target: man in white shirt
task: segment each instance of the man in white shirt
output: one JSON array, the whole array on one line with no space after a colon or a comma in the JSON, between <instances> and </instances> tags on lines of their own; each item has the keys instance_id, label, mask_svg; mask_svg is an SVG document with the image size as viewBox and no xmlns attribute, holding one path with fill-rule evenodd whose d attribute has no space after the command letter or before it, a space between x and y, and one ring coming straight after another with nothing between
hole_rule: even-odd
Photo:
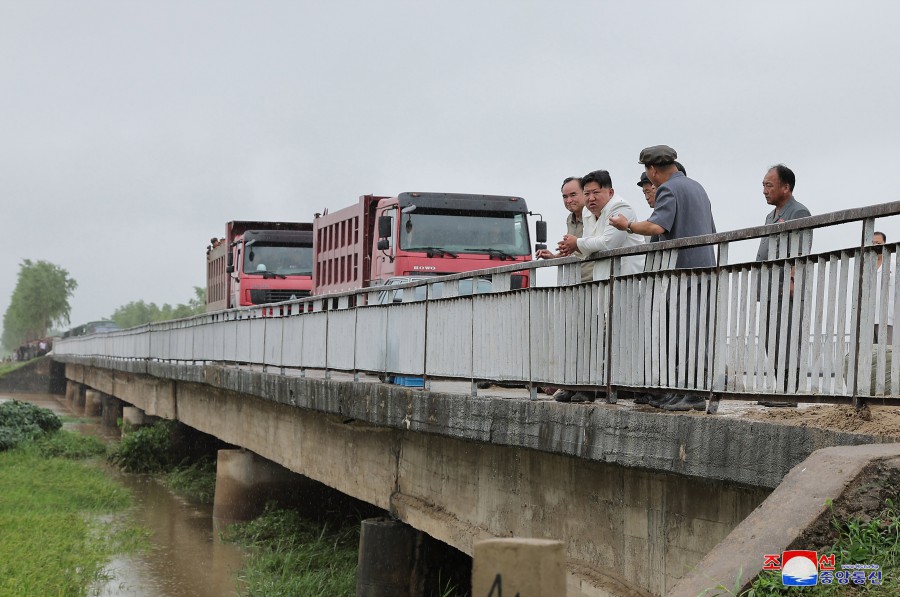
<instances>
[{"instance_id":1,"label":"man in white shirt","mask_svg":"<svg viewBox=\"0 0 900 597\"><path fill-rule=\"evenodd\" d=\"M631 205L625 200L616 195L608 171L598 170L590 173L582 178L582 186L589 215L585 215L583 234L581 238L567 234L558 245L558 250L567 254L576 254L585 259L592 257L598 252L620 248L640 245L644 243L644 236L615 228L609 221L611 216L622 215L630 222L636 220L636 215ZM644 265L644 255L622 257L619 275L628 275L642 272ZM610 278L610 260L598 260L593 262L593 280L604 280Z\"/></svg>"}]
</instances>

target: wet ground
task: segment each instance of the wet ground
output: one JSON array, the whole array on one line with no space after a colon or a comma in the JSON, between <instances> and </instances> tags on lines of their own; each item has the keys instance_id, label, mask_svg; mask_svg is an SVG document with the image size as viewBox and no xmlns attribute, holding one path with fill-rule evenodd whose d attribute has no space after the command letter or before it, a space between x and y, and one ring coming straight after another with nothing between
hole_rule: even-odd
<instances>
[{"instance_id":1,"label":"wet ground","mask_svg":"<svg viewBox=\"0 0 900 597\"><path fill-rule=\"evenodd\" d=\"M134 522L150 531L150 548L142 553L116 559L108 564L107 571L113 578L102 586L95 587L96 594L105 597L220 597L240 594L236 575L243 565L243 552L235 546L218 541L213 533L212 506L192 504L178 497L150 476L125 474L111 468L109 474L131 490L137 504L132 513ZM0 400L15 399L32 403L49 409L61 416L77 416L68 410L62 397L48 394L0 394ZM78 421L65 423L66 428L114 439L118 437L118 430L101 427L98 418L78 417Z\"/></svg>"}]
</instances>

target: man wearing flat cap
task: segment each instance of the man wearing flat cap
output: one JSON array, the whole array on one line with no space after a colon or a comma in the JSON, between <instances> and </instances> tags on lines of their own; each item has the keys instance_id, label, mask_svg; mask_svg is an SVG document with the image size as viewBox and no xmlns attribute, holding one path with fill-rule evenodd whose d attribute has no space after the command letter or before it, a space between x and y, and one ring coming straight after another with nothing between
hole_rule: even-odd
<instances>
[{"instance_id":1,"label":"man wearing flat cap","mask_svg":"<svg viewBox=\"0 0 900 597\"><path fill-rule=\"evenodd\" d=\"M669 146L659 145L646 148L640 152L639 163L643 164L649 180L656 188L654 211L646 221L629 222L620 216L615 216L609 221L615 228L650 237L657 235L661 241L716 233L709 199L703 187L695 181L686 177L676 166L677 152ZM715 267L715 258L712 246L679 249L676 268Z\"/></svg>"},{"instance_id":2,"label":"man wearing flat cap","mask_svg":"<svg viewBox=\"0 0 900 597\"><path fill-rule=\"evenodd\" d=\"M620 216L610 217L610 224L619 229L647 236L658 236L660 241L664 241L716 233L709 198L701 185L684 174L676 165L677 152L669 146L659 145L646 148L640 153L639 162L644 165L647 178L656 188L654 210L648 220L639 222L626 220ZM674 411L705 410L705 401L701 396L672 393L649 401L650 406ZM715 256L712 246L703 246L679 249L675 268L715 267ZM686 294L686 303L682 304L673 287L670 301L678 301L677 310L687 312L686 325L689 330L697 325L706 317L698 312L698 290L688 286ZM676 351L680 355L697 353L695 374L698 378L704 374L707 359L706 349L691 346L689 332L687 344ZM676 337L684 337L684 329Z\"/></svg>"}]
</instances>

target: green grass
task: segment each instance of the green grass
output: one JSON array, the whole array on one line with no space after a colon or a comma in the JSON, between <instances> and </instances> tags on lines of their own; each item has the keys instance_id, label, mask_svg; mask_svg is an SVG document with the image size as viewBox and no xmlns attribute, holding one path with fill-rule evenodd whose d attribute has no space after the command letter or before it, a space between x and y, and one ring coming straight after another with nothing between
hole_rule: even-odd
<instances>
[{"instance_id":1,"label":"green grass","mask_svg":"<svg viewBox=\"0 0 900 597\"><path fill-rule=\"evenodd\" d=\"M132 502L128 491L108 479L96 462L87 462L71 459L96 452L98 447L94 439L65 432L58 432L45 438L25 443L14 449L0 453L0 596L45 595L85 596L91 583L103 579L103 565L116 554L137 549L145 541L143 531L113 519L113 515L126 509ZM46 454L68 455L68 458Z\"/></svg>"},{"instance_id":2,"label":"green grass","mask_svg":"<svg viewBox=\"0 0 900 597\"><path fill-rule=\"evenodd\" d=\"M62 429L55 433L44 436L34 440L35 447L43 457L53 457L77 460L98 456L105 456L108 449L107 445L102 439L92 436L87 436Z\"/></svg>"},{"instance_id":3,"label":"green grass","mask_svg":"<svg viewBox=\"0 0 900 597\"><path fill-rule=\"evenodd\" d=\"M173 491L190 500L204 504L212 504L214 500L216 477L216 462L211 458L206 458L189 465L176 467L172 472L165 476L165 483Z\"/></svg>"},{"instance_id":4,"label":"green grass","mask_svg":"<svg viewBox=\"0 0 900 597\"><path fill-rule=\"evenodd\" d=\"M14 361L12 362L0 362L0 378L10 372L25 366L32 361Z\"/></svg>"},{"instance_id":5,"label":"green grass","mask_svg":"<svg viewBox=\"0 0 900 597\"><path fill-rule=\"evenodd\" d=\"M294 511L268 509L261 517L249 523L232 525L225 534L226 539L244 546L250 552L240 577L247 585L247 595L265 597L304 595L353 596L356 591L356 570L359 535L359 522L350 523L340 528L332 528L304 520Z\"/></svg>"}]
</instances>

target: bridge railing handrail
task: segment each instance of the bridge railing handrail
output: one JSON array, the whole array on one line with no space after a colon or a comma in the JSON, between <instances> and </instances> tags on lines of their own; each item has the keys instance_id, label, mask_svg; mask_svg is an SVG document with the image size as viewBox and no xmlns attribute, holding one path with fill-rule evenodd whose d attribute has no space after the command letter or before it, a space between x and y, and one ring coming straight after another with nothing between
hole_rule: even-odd
<instances>
[{"instance_id":1,"label":"bridge railing handrail","mask_svg":"<svg viewBox=\"0 0 900 597\"><path fill-rule=\"evenodd\" d=\"M897 261L897 244L870 248L875 218L900 214L900 201L815 216L783 223L603 252L590 261L608 260L611 278L580 285L579 271L585 262L575 257L506 265L427 280L305 298L281 303L215 312L108 333L64 339L55 346L56 353L129 359L248 363L262 366L359 371L430 378L514 380L534 386L605 387L613 396L618 388L687 391L734 396L783 393L830 397L867 396L898 397L899 349L883 329L876 338L874 308L878 304L882 322L900 306L891 300L898 289L876 275L876 257ZM860 244L811 255L811 231L819 227L862 221ZM511 273L559 265L560 287L534 287L510 293ZM716 244L719 259L715 268L673 270L678 249ZM728 263L729 243L768 237L771 257L765 262ZM459 280L487 276L495 282L489 293L459 296ZM644 272L628 276L617 275L621 257L640 254L648 258ZM405 290L401 304L373 305L379 292ZM424 301L407 289L428 286ZM435 284L442 284L442 299L434 298Z\"/></svg>"}]
</instances>

